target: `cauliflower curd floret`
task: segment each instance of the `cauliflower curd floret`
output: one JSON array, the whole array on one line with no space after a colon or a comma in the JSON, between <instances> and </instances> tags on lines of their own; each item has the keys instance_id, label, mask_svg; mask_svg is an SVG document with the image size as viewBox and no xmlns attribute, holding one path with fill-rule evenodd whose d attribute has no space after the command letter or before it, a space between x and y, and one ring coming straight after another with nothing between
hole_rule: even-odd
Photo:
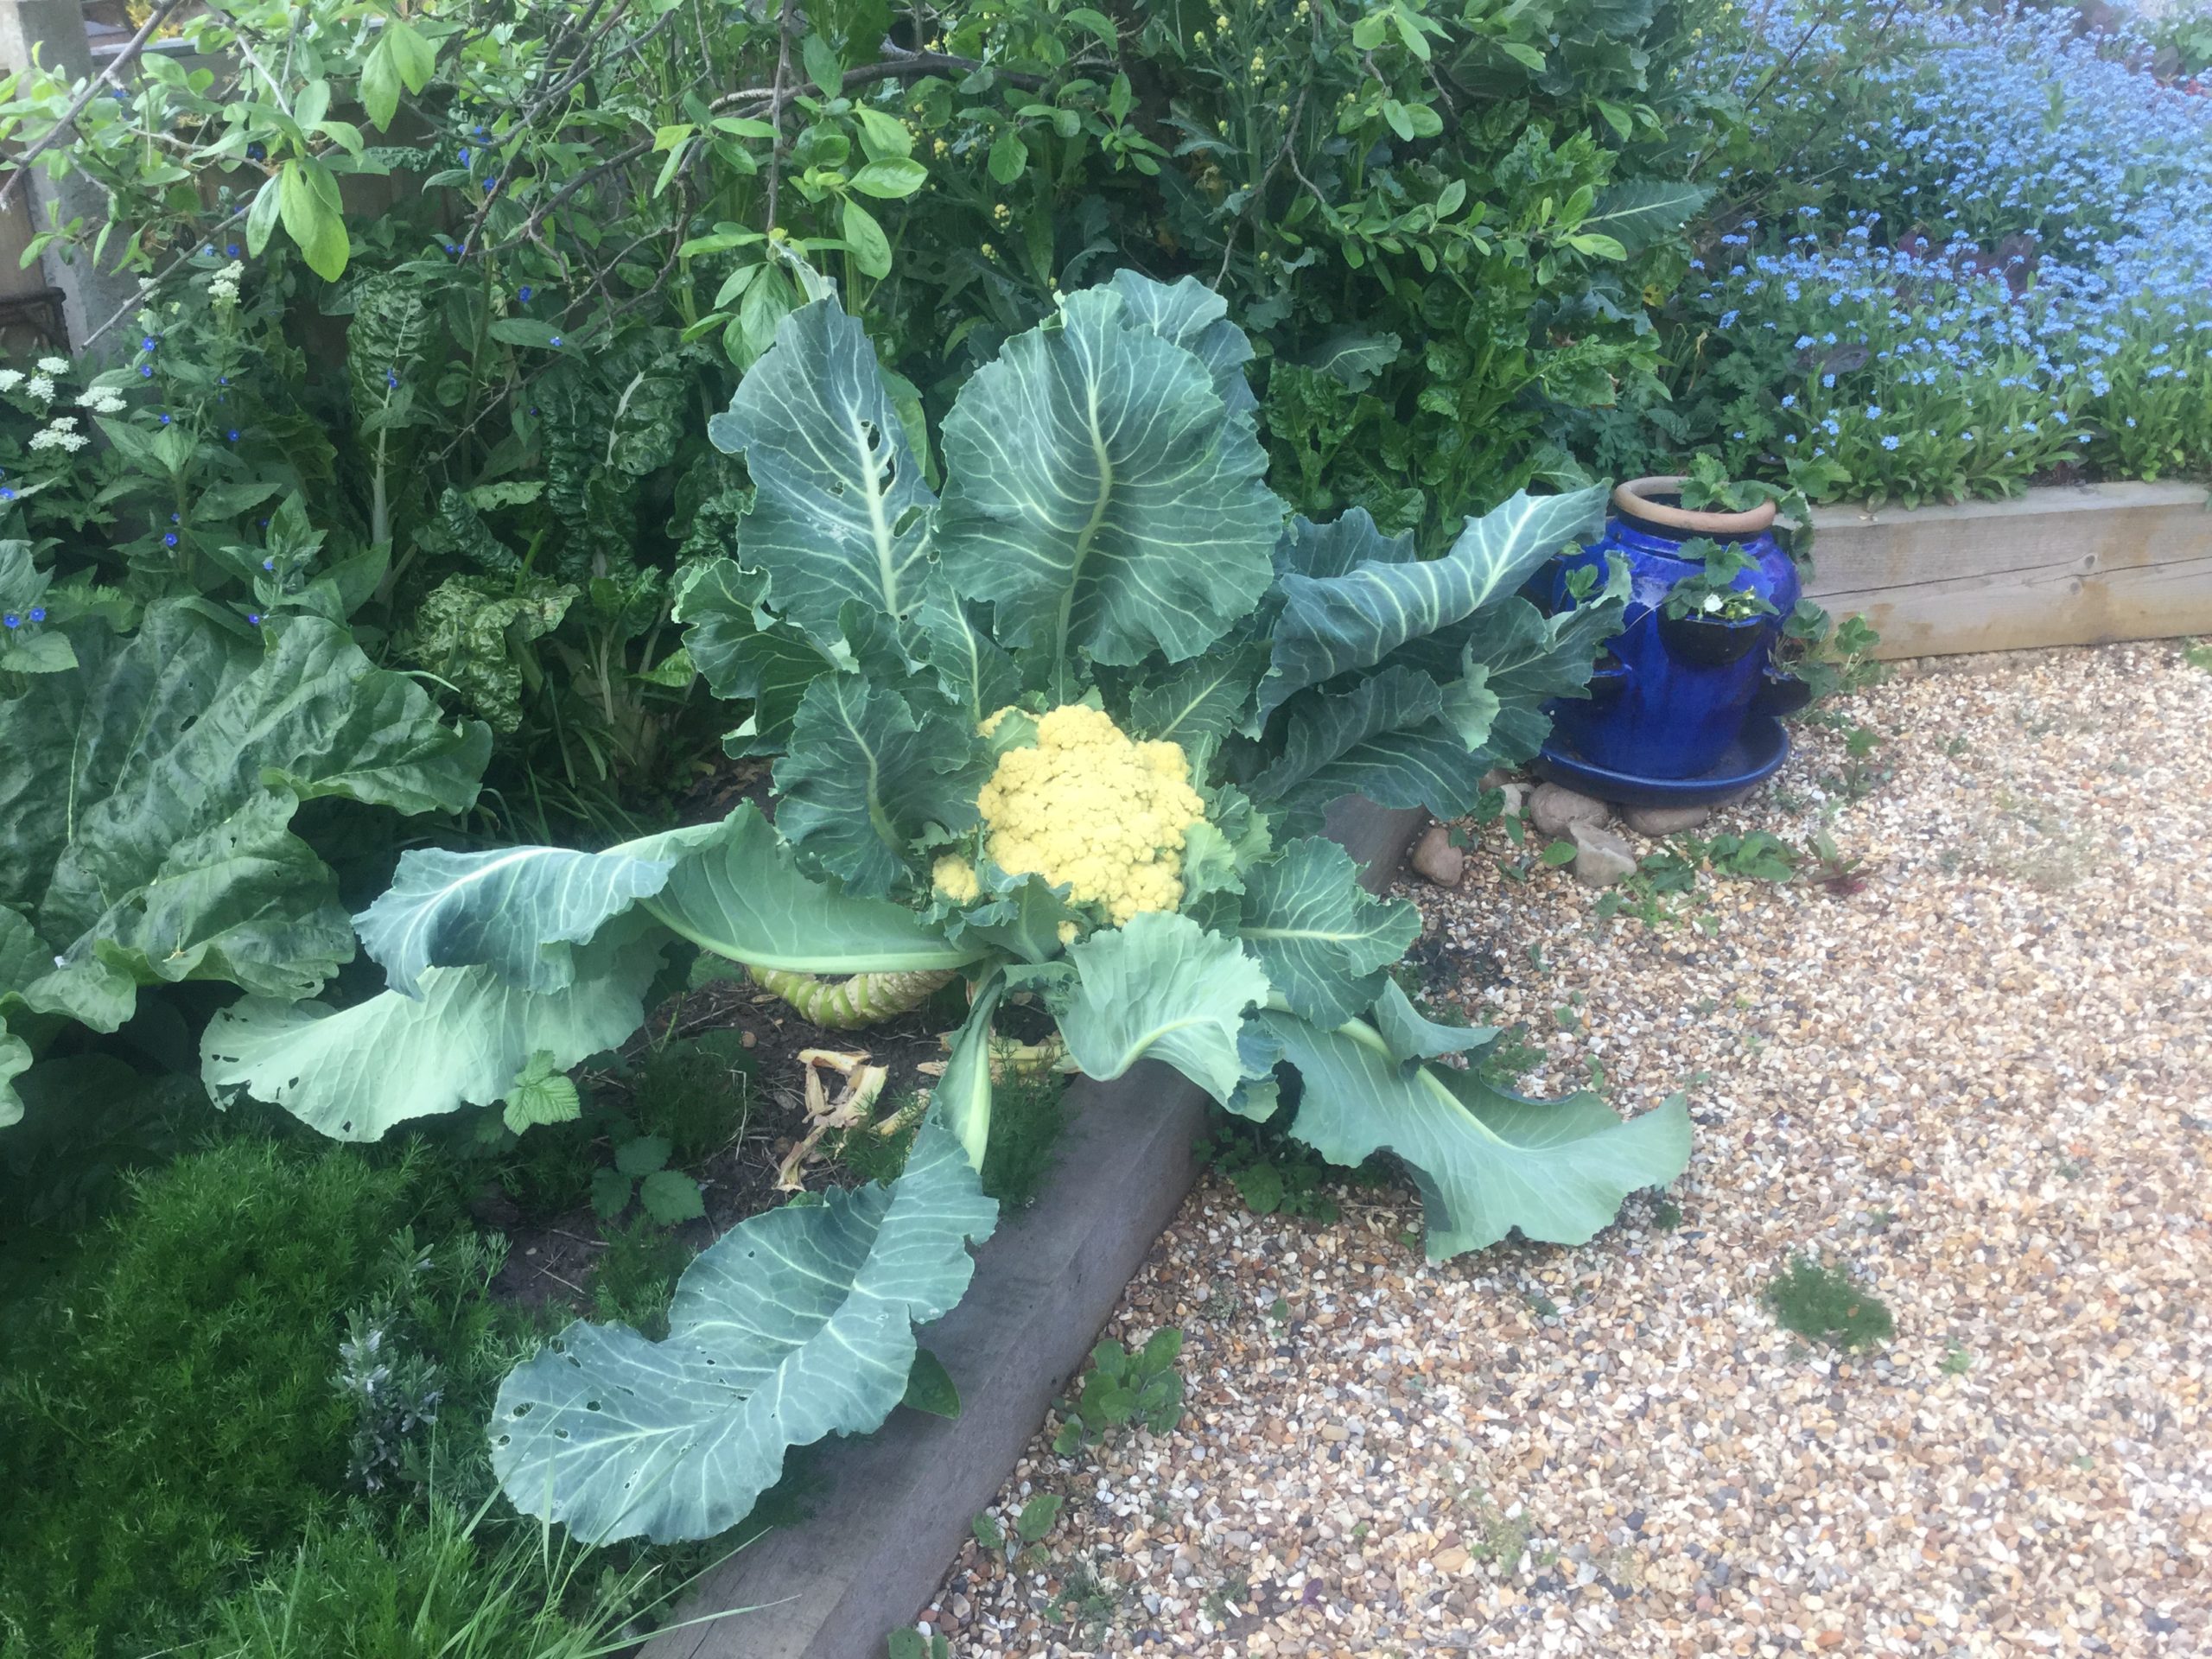
<instances>
[{"instance_id":1,"label":"cauliflower curd floret","mask_svg":"<svg viewBox=\"0 0 2212 1659\"><path fill-rule=\"evenodd\" d=\"M1170 742L1131 741L1101 709L1071 703L1038 717L1034 747L1008 749L977 798L990 857L1010 874L1037 873L1054 885L1067 884L1076 902L1102 905L1114 925L1123 925L1140 912L1176 909L1182 897L1181 856L1188 830L1204 818L1204 802L1190 784L1188 762L1180 746ZM983 723L987 736L1007 711Z\"/></svg>"},{"instance_id":2,"label":"cauliflower curd floret","mask_svg":"<svg viewBox=\"0 0 2212 1659\"><path fill-rule=\"evenodd\" d=\"M937 860L931 868L933 887L956 903L963 905L973 904L980 895L980 883L974 868L968 861L955 855L948 855Z\"/></svg>"}]
</instances>

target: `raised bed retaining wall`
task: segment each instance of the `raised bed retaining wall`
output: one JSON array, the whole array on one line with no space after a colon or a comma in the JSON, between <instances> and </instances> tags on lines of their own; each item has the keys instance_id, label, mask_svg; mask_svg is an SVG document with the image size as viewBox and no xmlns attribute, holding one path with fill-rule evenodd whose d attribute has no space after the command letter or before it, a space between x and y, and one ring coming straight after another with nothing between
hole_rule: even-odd
<instances>
[{"instance_id":1,"label":"raised bed retaining wall","mask_svg":"<svg viewBox=\"0 0 2212 1659\"><path fill-rule=\"evenodd\" d=\"M1206 1122L1205 1095L1165 1065L1146 1062L1111 1084L1078 1078L1070 1086L1072 1111L1052 1173L1031 1208L1007 1215L980 1252L970 1290L956 1310L920 1333L957 1382L962 1415L950 1421L901 1408L875 1435L830 1446L807 1520L766 1535L719 1567L677 1612L679 1622L737 1607L759 1610L659 1635L644 1648L642 1659L881 1659L888 1632L912 1619L935 1592L976 1514L995 1497L1057 1395L1083 1362L1123 1291L1198 1175L1192 1145ZM1363 865L1363 884L1378 892L1390 879L1427 816L1347 799L1331 810L1326 831Z\"/></svg>"},{"instance_id":2,"label":"raised bed retaining wall","mask_svg":"<svg viewBox=\"0 0 2212 1659\"><path fill-rule=\"evenodd\" d=\"M1815 510L1815 572L1807 594L1836 617L1861 612L1882 637L1877 656L1893 658L2095 644L2212 632L2212 519L2203 484L2120 483L2032 489L2010 500L1872 511L1846 505Z\"/></svg>"}]
</instances>

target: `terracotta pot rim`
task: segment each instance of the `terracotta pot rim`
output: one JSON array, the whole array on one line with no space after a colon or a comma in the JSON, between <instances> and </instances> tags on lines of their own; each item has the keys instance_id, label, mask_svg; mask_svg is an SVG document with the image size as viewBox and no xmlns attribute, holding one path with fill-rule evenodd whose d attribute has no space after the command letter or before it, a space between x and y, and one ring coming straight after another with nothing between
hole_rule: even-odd
<instances>
[{"instance_id":1,"label":"terracotta pot rim","mask_svg":"<svg viewBox=\"0 0 2212 1659\"><path fill-rule=\"evenodd\" d=\"M1647 476L1624 481L1612 491L1612 505L1621 514L1645 524L1691 536L1745 537L1769 531L1777 516L1775 504L1769 500L1745 512L1692 511L1649 499L1657 494L1677 493L1687 474Z\"/></svg>"}]
</instances>

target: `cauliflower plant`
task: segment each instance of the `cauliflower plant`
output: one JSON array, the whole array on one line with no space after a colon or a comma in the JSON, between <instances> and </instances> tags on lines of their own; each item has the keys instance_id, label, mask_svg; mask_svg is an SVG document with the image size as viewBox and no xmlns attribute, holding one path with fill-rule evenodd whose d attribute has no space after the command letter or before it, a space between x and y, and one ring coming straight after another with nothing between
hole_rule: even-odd
<instances>
[{"instance_id":1,"label":"cauliflower plant","mask_svg":"<svg viewBox=\"0 0 2212 1659\"><path fill-rule=\"evenodd\" d=\"M1181 855L1188 830L1205 818L1205 802L1191 785L1189 762L1179 744L1132 741L1103 709L1068 703L1037 716L1034 744L1007 749L977 798L988 856L1010 874L1039 874L1051 885L1068 885L1073 903L1098 905L1116 927L1144 911L1174 911L1182 899ZM933 886L957 902L971 902L978 888L976 873L964 861L947 856L932 868ZM1001 709L982 727L988 736L1009 711Z\"/></svg>"}]
</instances>

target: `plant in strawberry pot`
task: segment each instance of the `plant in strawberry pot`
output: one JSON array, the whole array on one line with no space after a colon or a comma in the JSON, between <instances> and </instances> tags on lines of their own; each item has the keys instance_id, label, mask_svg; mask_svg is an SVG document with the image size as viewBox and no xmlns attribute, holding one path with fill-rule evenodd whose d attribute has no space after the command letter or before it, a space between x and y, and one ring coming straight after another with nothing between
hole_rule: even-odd
<instances>
[{"instance_id":1,"label":"plant in strawberry pot","mask_svg":"<svg viewBox=\"0 0 2212 1659\"><path fill-rule=\"evenodd\" d=\"M1729 480L1715 458L1699 456L1688 474L1629 480L1612 493L1613 513L1600 539L1554 559L1543 589L1555 613L1580 605L1615 555L1627 562L1631 586L1622 632L1609 643L1611 659L1592 676L1591 697L1554 705L1554 730L1535 767L1551 779L1609 801L1641 805L1697 805L1739 792L1779 769L1789 746L1779 717L1803 706L1808 690L1777 657L1786 623L1801 601L1800 563L1810 538L1803 499L1761 483ZM1777 533L1783 512L1795 523Z\"/></svg>"}]
</instances>

